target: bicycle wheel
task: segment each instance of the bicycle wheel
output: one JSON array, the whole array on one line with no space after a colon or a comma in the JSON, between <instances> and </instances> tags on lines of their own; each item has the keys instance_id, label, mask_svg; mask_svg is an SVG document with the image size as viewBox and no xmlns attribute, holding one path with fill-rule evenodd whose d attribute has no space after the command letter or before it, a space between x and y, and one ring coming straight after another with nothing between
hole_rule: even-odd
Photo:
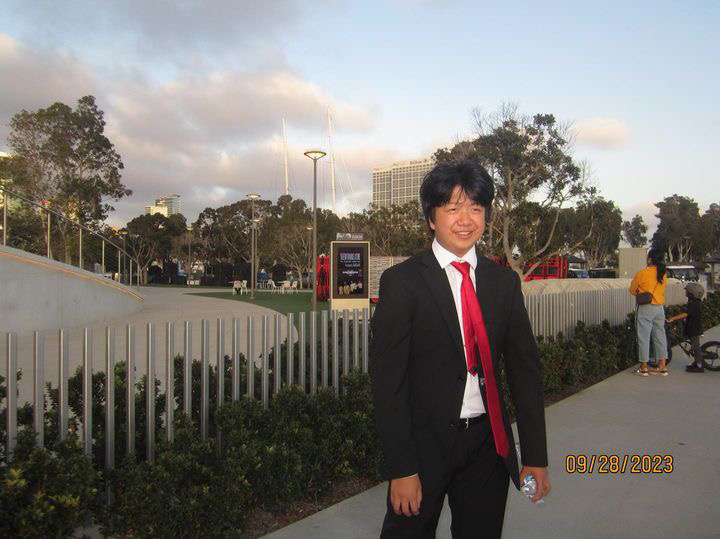
<instances>
[{"instance_id":1,"label":"bicycle wheel","mask_svg":"<svg viewBox=\"0 0 720 539\"><path fill-rule=\"evenodd\" d=\"M720 371L720 342L716 341L709 341L701 345L701 349L705 368L712 371Z\"/></svg>"}]
</instances>

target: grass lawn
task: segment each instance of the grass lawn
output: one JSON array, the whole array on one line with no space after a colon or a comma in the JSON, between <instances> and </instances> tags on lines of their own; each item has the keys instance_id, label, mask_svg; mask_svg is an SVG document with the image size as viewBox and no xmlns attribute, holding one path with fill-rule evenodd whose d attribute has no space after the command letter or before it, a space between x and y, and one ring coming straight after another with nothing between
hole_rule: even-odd
<instances>
[{"instance_id":1,"label":"grass lawn","mask_svg":"<svg viewBox=\"0 0 720 539\"><path fill-rule=\"evenodd\" d=\"M207 292L192 294L193 295L245 302L270 309L285 315L289 313L310 312L312 308L311 301L311 293L282 294L263 291L255 291L255 300L251 300L249 294L243 294L233 295L226 291L221 292ZM318 311L327 310L330 305L326 302L318 302Z\"/></svg>"}]
</instances>

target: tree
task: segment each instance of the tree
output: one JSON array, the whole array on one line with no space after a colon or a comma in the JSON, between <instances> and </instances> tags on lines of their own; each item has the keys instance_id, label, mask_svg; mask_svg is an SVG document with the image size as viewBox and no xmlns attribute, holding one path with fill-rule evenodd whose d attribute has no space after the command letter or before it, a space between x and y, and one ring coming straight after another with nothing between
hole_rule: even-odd
<instances>
[{"instance_id":1,"label":"tree","mask_svg":"<svg viewBox=\"0 0 720 539\"><path fill-rule=\"evenodd\" d=\"M438 162L465 159L475 159L486 168L495 181L496 193L486 241L486 248L489 254L504 255L511 267L522 277L533 270L543 258L572 251L572 246L560 247L564 243L555 241L556 229L563 207L566 203L586 198L595 192L587 183L587 170L575 163L570 152L570 143L565 131L550 114L537 114L531 118L519 115L515 106L503 106L496 115L484 116L475 110L475 119L479 135L474 140L461 142L449 149L440 149L434 155ZM541 222L546 230L542 230L543 242L534 232Z\"/></svg>"},{"instance_id":2,"label":"tree","mask_svg":"<svg viewBox=\"0 0 720 539\"><path fill-rule=\"evenodd\" d=\"M608 265L608 261L614 254L618 248L621 235L622 221L622 213L613 201L608 201L599 197L587 202L580 202L576 208L577 224L576 230L581 230L582 226L588 227L588 223L592 223L592 233L587 235L580 245L579 249L591 267L599 267Z\"/></svg>"},{"instance_id":3,"label":"tree","mask_svg":"<svg viewBox=\"0 0 720 539\"><path fill-rule=\"evenodd\" d=\"M250 262L250 226L252 213L250 200L242 200L231 204L217 208L207 208L201 212L193 226L194 235L200 239L202 256L206 262L214 263L223 262L233 262L238 259ZM260 216L270 204L270 201L256 200L255 205L256 216Z\"/></svg>"},{"instance_id":4,"label":"tree","mask_svg":"<svg viewBox=\"0 0 720 539\"><path fill-rule=\"evenodd\" d=\"M630 246L636 248L645 246L647 242L647 238L645 235L647 231L647 225L645 225L641 216L636 214L631 221L624 221L622 227L623 237Z\"/></svg>"},{"instance_id":5,"label":"tree","mask_svg":"<svg viewBox=\"0 0 720 539\"><path fill-rule=\"evenodd\" d=\"M141 215L128 222L126 230L128 250L140 266L143 282L147 284L148 278L148 267L155 261L167 262L170 257L174 239L179 237L186 232L186 221L184 215L176 214L169 217L156 213L152 215Z\"/></svg>"},{"instance_id":6,"label":"tree","mask_svg":"<svg viewBox=\"0 0 720 539\"><path fill-rule=\"evenodd\" d=\"M281 195L275 204L270 206L265 212L259 237L258 248L261 256L270 267L281 265L296 271L299 277L312 267L312 237L307 228L312 225L312 211L303 199L293 199L291 195ZM322 230L320 220L317 227ZM319 217L322 212L318 211Z\"/></svg>"},{"instance_id":7,"label":"tree","mask_svg":"<svg viewBox=\"0 0 720 539\"><path fill-rule=\"evenodd\" d=\"M431 237L421 209L417 201L413 201L405 204L380 207L372 207L360 213L351 213L343 219L343 231L363 233L365 238L370 242L370 251L372 255L391 256L409 256L417 253L426 248L430 242Z\"/></svg>"},{"instance_id":8,"label":"tree","mask_svg":"<svg viewBox=\"0 0 720 539\"><path fill-rule=\"evenodd\" d=\"M132 194L121 182L122 161L114 146L104 134L104 113L97 107L94 96L85 96L78 100L75 110L58 101L49 107L32 112L22 110L11 118L8 144L14 155L7 164L7 171L15 187L31 198L42 201L49 207L84 225L96 228L114 208L107 202ZM70 259L68 236L71 232L69 223L58 220L57 227L64 239L66 260Z\"/></svg>"},{"instance_id":9,"label":"tree","mask_svg":"<svg viewBox=\"0 0 720 539\"><path fill-rule=\"evenodd\" d=\"M720 204L716 203L712 203L701 218L701 224L700 229L703 236L703 246L705 251L702 256L714 254L720 254Z\"/></svg>"},{"instance_id":10,"label":"tree","mask_svg":"<svg viewBox=\"0 0 720 539\"><path fill-rule=\"evenodd\" d=\"M652 239L653 248L658 248L666 251L670 262L690 260L692 254L698 255L695 243L701 237L701 222L697 203L691 198L674 194L655 204L658 209L656 216L660 221Z\"/></svg>"},{"instance_id":11,"label":"tree","mask_svg":"<svg viewBox=\"0 0 720 539\"><path fill-rule=\"evenodd\" d=\"M309 271L312 267L312 249L311 230L308 230L308 226L301 223L296 223L284 226L282 232L278 238L276 245L276 250L279 260L285 265L293 269L297 272L298 277L302 276L304 272ZM302 288L302 279L300 278L300 285Z\"/></svg>"}]
</instances>

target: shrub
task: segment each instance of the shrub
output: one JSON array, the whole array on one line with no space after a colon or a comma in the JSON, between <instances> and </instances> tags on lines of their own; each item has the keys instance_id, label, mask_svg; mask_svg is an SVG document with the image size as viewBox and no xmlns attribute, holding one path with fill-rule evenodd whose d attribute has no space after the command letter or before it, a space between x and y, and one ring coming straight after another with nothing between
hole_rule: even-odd
<instances>
[{"instance_id":1,"label":"shrub","mask_svg":"<svg viewBox=\"0 0 720 539\"><path fill-rule=\"evenodd\" d=\"M23 429L18 434L17 442L10 464L0 467L0 536L21 538L40 537L71 537L77 528L87 523L98 504L97 489L98 476L89 460L83 453L77 440L70 437L63 442L55 443L52 450L36 447L34 431Z\"/></svg>"},{"instance_id":2,"label":"shrub","mask_svg":"<svg viewBox=\"0 0 720 539\"><path fill-rule=\"evenodd\" d=\"M242 449L235 448L232 459L217 459L214 440L202 441L195 427L187 418L181 417L177 423L174 443L163 442L158 445L155 462L127 460L116 470L109 474L109 486L114 495L114 501L100 512L101 529L104 534L159 538L225 537L239 532L251 497L250 488L241 471L233 467L241 459Z\"/></svg>"}]
</instances>

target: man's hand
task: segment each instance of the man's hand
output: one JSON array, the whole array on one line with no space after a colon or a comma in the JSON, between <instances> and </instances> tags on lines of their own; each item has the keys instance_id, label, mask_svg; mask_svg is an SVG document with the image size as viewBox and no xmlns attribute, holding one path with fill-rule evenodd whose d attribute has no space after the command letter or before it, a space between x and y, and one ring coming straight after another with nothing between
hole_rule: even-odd
<instances>
[{"instance_id":1,"label":"man's hand","mask_svg":"<svg viewBox=\"0 0 720 539\"><path fill-rule=\"evenodd\" d=\"M408 517L419 514L422 497L422 489L419 477L416 473L415 475L391 480L390 485L390 499L394 512L398 515L402 514Z\"/></svg>"},{"instance_id":2,"label":"man's hand","mask_svg":"<svg viewBox=\"0 0 720 539\"><path fill-rule=\"evenodd\" d=\"M535 502L539 501L542 497L547 495L551 491L551 487L546 467L539 467L523 466L520 473L520 481L522 481L526 475L531 475L535 478L537 485L537 491L531 500Z\"/></svg>"}]
</instances>

